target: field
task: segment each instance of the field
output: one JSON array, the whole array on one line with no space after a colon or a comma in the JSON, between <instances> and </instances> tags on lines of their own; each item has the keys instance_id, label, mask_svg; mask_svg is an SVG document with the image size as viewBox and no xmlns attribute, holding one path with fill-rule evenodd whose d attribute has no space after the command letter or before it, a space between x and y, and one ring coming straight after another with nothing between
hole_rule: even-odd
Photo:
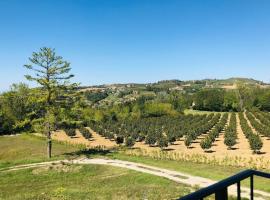
<instances>
[{"instance_id":1,"label":"field","mask_svg":"<svg viewBox=\"0 0 270 200\"><path fill-rule=\"evenodd\" d=\"M221 165L237 166L262 169L269 169L270 151L270 141L267 136L270 123L268 121L270 114L260 112L256 113L252 112L244 113L221 113L201 112L195 111L192 116L198 116L190 119L183 116L178 125L176 120L163 129L169 139L171 133L170 129L174 130L185 129L189 122L191 131L187 130L183 133L178 131L179 135L172 135L176 139L161 150L158 144L158 139L154 139L153 144L147 144L147 139L136 142L132 150L128 151L133 155L138 155L154 157L162 157L175 160L200 161L206 163L213 163ZM106 134L113 132L117 124L110 126L110 124L100 124L90 128L93 137L89 140L85 139L77 130L76 137L70 138L62 131L56 132L53 136L54 139L77 144L81 143L89 147L102 146L109 148L118 146L112 137ZM152 122L150 120L144 123L151 128L151 123L155 123L154 127L163 126L162 123L168 124L168 119L158 121ZM144 129L144 127L139 127L142 123L140 120L137 127L127 124L123 131L126 132L133 128L141 132L140 129ZM201 141L209 141L210 144L204 148ZM261 149L258 145L254 147L253 141L262 143ZM186 141L189 136L191 140L187 147ZM143 137L147 138L152 133L148 133ZM188 113L190 117L192 113ZM164 137L162 135L156 137ZM262 120L261 122L258 118Z\"/></svg>"},{"instance_id":2,"label":"field","mask_svg":"<svg viewBox=\"0 0 270 200\"><path fill-rule=\"evenodd\" d=\"M21 164L31 163L38 162L47 161L46 154L46 141L44 138L36 137L32 135L23 134L16 136L4 136L0 137L0 147L1 145L0 154L0 168ZM62 159L67 158L69 153L80 150L80 146L71 145L63 144L56 142L55 141L53 149L54 153L53 154L52 160Z\"/></svg>"},{"instance_id":3,"label":"field","mask_svg":"<svg viewBox=\"0 0 270 200\"><path fill-rule=\"evenodd\" d=\"M150 199L172 199L188 193L190 191L188 187L181 184L178 184L165 179L145 174L124 169L105 166L94 165L88 166L78 166L56 166L53 168L44 168L23 170L14 172L2 172L1 176L0 199L82 199L141 199L145 198Z\"/></svg>"},{"instance_id":4,"label":"field","mask_svg":"<svg viewBox=\"0 0 270 200\"><path fill-rule=\"evenodd\" d=\"M68 165L56 165L52 167L46 167L31 169L27 169L10 172L1 172L0 199L91 199L140 199L144 198L151 199L171 199L186 194L190 191L189 187L184 185L175 183L166 179L125 169L106 166L90 165L91 166ZM0 146L5 148L0 148L0 159L1 163L0 168L24 163L45 161L45 139L26 135L7 137L0 137ZM71 158L66 154L79 150L79 148L71 145L55 143L54 148L54 159L58 159Z\"/></svg>"},{"instance_id":5,"label":"field","mask_svg":"<svg viewBox=\"0 0 270 200\"><path fill-rule=\"evenodd\" d=\"M74 199L75 196L78 199L139 199L146 197L149 199L171 199L189 193L193 188L182 184L178 184L162 178L125 169L107 166L89 165L91 166L68 165L55 165L51 167L46 167L9 172L0 172L2 183L0 187L0 199L32 199ZM200 163L185 161L176 161L165 159L156 159L149 157L130 155L128 150L123 149L116 152L97 153L91 154L79 153L82 147L77 145L71 145L67 143L59 142L54 142L54 160L63 159L71 159L80 156L86 156L92 158L97 157L101 157L132 161L133 162L144 163L149 165L178 171L215 180L219 180L245 169L240 167L230 167ZM0 137L0 145L5 147L0 150L1 159L0 169L19 164L46 161L45 154L45 138L24 134L17 136ZM256 183L256 188L265 191L270 192L269 181L262 179L255 179ZM248 186L248 180L242 184ZM208 171L209 167L211 167L212 171Z\"/></svg>"}]
</instances>

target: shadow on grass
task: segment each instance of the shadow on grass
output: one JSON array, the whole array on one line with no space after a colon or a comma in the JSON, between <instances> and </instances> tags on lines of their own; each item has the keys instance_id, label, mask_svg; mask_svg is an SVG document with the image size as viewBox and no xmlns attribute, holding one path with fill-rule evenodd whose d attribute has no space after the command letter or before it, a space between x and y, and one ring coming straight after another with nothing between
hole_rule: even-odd
<instances>
[{"instance_id":1,"label":"shadow on grass","mask_svg":"<svg viewBox=\"0 0 270 200\"><path fill-rule=\"evenodd\" d=\"M266 154L266 152L258 151L260 152L254 153L260 155Z\"/></svg>"},{"instance_id":2,"label":"shadow on grass","mask_svg":"<svg viewBox=\"0 0 270 200\"><path fill-rule=\"evenodd\" d=\"M161 150L164 151L172 151L176 149L171 148L165 148Z\"/></svg>"},{"instance_id":3,"label":"shadow on grass","mask_svg":"<svg viewBox=\"0 0 270 200\"><path fill-rule=\"evenodd\" d=\"M212 150L206 150L203 152L208 153L214 153L216 151Z\"/></svg>"},{"instance_id":4,"label":"shadow on grass","mask_svg":"<svg viewBox=\"0 0 270 200\"><path fill-rule=\"evenodd\" d=\"M75 158L79 157L84 156L88 158L92 157L90 156L94 156L98 155L103 156L113 153L115 151L108 149L96 148L92 148L90 149L85 149L79 150L74 152L66 153L63 155L69 156L73 158Z\"/></svg>"}]
</instances>

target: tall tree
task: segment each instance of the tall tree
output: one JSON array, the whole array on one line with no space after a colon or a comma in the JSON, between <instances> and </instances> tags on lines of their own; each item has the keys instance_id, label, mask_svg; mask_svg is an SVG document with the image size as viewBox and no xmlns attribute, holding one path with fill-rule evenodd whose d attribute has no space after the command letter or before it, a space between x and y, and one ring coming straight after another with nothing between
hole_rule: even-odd
<instances>
[{"instance_id":1,"label":"tall tree","mask_svg":"<svg viewBox=\"0 0 270 200\"><path fill-rule=\"evenodd\" d=\"M29 58L30 63L23 66L34 73L31 75L25 75L27 80L36 82L41 87L41 91L45 93L45 101L46 105L45 110L45 133L47 136L47 153L49 158L51 158L52 146L51 133L55 128L55 120L56 114L53 110L58 106L64 104L66 106L69 98L70 92L75 88L76 84L72 84L68 81L75 75L69 73L71 69L69 62L63 60L62 56L57 56L55 50L47 47L42 47L39 52L33 52L32 57Z\"/></svg>"}]
</instances>

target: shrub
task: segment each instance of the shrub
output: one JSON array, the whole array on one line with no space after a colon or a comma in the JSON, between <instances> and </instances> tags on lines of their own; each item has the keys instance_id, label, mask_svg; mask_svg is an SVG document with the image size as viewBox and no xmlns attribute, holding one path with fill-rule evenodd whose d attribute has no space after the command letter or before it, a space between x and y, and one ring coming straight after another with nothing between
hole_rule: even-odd
<instances>
[{"instance_id":1,"label":"shrub","mask_svg":"<svg viewBox=\"0 0 270 200\"><path fill-rule=\"evenodd\" d=\"M148 144L151 146L155 145L156 141L157 141L155 135L154 134L151 134L147 135L147 136L145 141L147 145Z\"/></svg>"},{"instance_id":2,"label":"shrub","mask_svg":"<svg viewBox=\"0 0 270 200\"><path fill-rule=\"evenodd\" d=\"M176 138L175 134L171 133L168 133L167 135L168 141L171 145L172 144L176 141Z\"/></svg>"},{"instance_id":3,"label":"shrub","mask_svg":"<svg viewBox=\"0 0 270 200\"><path fill-rule=\"evenodd\" d=\"M227 133L226 135L225 133L224 143L227 147L228 146L229 149L232 149L232 145L233 147L236 143L236 137L231 133Z\"/></svg>"},{"instance_id":4,"label":"shrub","mask_svg":"<svg viewBox=\"0 0 270 200\"><path fill-rule=\"evenodd\" d=\"M229 147L227 148L230 149L236 144L237 134L236 116L236 115L237 114L233 113L232 112L229 124L230 125L226 128L224 138L224 144Z\"/></svg>"},{"instance_id":5,"label":"shrub","mask_svg":"<svg viewBox=\"0 0 270 200\"><path fill-rule=\"evenodd\" d=\"M211 148L212 146L212 142L210 138L208 137L207 137L201 141L200 144L201 148L205 151Z\"/></svg>"},{"instance_id":6,"label":"shrub","mask_svg":"<svg viewBox=\"0 0 270 200\"><path fill-rule=\"evenodd\" d=\"M79 130L82 135L85 139L88 139L92 137L92 134L91 133L87 128L83 127L84 128L80 128Z\"/></svg>"},{"instance_id":7,"label":"shrub","mask_svg":"<svg viewBox=\"0 0 270 200\"><path fill-rule=\"evenodd\" d=\"M259 153L259 152L263 145L262 141L259 135L253 134L255 135L252 135L249 139L250 147L253 151L255 153Z\"/></svg>"},{"instance_id":8,"label":"shrub","mask_svg":"<svg viewBox=\"0 0 270 200\"><path fill-rule=\"evenodd\" d=\"M145 136L140 133L138 138L137 139L138 142L143 142L141 141L145 140Z\"/></svg>"},{"instance_id":9,"label":"shrub","mask_svg":"<svg viewBox=\"0 0 270 200\"><path fill-rule=\"evenodd\" d=\"M72 129L81 128L83 124L83 122L81 121L74 121L64 120L57 123L57 128L61 129L65 129L74 128Z\"/></svg>"},{"instance_id":10,"label":"shrub","mask_svg":"<svg viewBox=\"0 0 270 200\"><path fill-rule=\"evenodd\" d=\"M192 137L189 135L188 134L185 138L184 143L187 148L189 148L190 144L191 146L192 141Z\"/></svg>"},{"instance_id":11,"label":"shrub","mask_svg":"<svg viewBox=\"0 0 270 200\"><path fill-rule=\"evenodd\" d=\"M168 139L166 137L162 136L159 140L158 142L158 146L162 149L165 149L163 148L168 147Z\"/></svg>"},{"instance_id":12,"label":"shrub","mask_svg":"<svg viewBox=\"0 0 270 200\"><path fill-rule=\"evenodd\" d=\"M124 142L124 137L122 135L118 135L116 138L116 143L119 144L125 143Z\"/></svg>"},{"instance_id":13,"label":"shrub","mask_svg":"<svg viewBox=\"0 0 270 200\"><path fill-rule=\"evenodd\" d=\"M111 140L115 139L114 138L114 134L110 132L108 132L107 134L106 132L106 137Z\"/></svg>"},{"instance_id":14,"label":"shrub","mask_svg":"<svg viewBox=\"0 0 270 200\"><path fill-rule=\"evenodd\" d=\"M72 137L76 136L76 132L75 129L71 128L70 129L66 129L64 130L66 134L70 137Z\"/></svg>"},{"instance_id":15,"label":"shrub","mask_svg":"<svg viewBox=\"0 0 270 200\"><path fill-rule=\"evenodd\" d=\"M128 148L129 146L129 148L134 146L135 142L135 141L132 137L128 137L127 139L126 137L125 144Z\"/></svg>"}]
</instances>

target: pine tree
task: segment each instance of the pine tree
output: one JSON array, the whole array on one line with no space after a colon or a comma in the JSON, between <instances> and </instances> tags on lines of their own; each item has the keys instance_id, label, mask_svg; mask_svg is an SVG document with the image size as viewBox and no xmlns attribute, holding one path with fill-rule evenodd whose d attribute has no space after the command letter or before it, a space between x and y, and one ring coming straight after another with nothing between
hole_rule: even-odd
<instances>
[{"instance_id":1,"label":"pine tree","mask_svg":"<svg viewBox=\"0 0 270 200\"><path fill-rule=\"evenodd\" d=\"M70 74L71 67L69 62L63 60L62 56L57 56L55 50L47 47L42 47L39 52L33 52L32 57L29 58L30 63L23 66L32 71L34 75L25 75L27 80L36 82L41 87L41 91L45 93L46 98L45 101L46 105L45 110L45 133L47 136L47 153L49 158L51 158L52 143L51 138L51 133L55 128L55 124L56 122L54 109L58 106L67 106L71 102L72 98L72 92L76 86L76 84L70 84L69 81L74 75ZM41 98L45 95L41 93Z\"/></svg>"}]
</instances>

